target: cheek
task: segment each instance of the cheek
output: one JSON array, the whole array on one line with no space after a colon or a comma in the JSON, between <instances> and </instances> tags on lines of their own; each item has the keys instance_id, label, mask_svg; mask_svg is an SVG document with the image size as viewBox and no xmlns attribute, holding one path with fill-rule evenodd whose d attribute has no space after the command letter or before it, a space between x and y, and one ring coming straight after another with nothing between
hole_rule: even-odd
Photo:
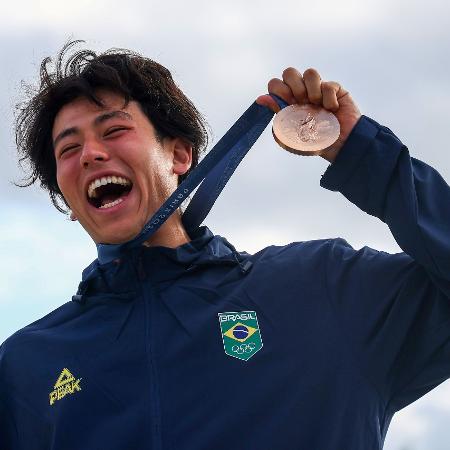
<instances>
[{"instance_id":1,"label":"cheek","mask_svg":"<svg viewBox=\"0 0 450 450\"><path fill-rule=\"evenodd\" d=\"M59 165L57 164L56 172L56 176L57 182L59 187L62 192L65 190L65 186L67 181L67 172L66 167L63 166L65 165Z\"/></svg>"},{"instance_id":2,"label":"cheek","mask_svg":"<svg viewBox=\"0 0 450 450\"><path fill-rule=\"evenodd\" d=\"M64 182L65 178L63 172L57 167L56 177L57 183L61 192L64 194L65 189Z\"/></svg>"},{"instance_id":3,"label":"cheek","mask_svg":"<svg viewBox=\"0 0 450 450\"><path fill-rule=\"evenodd\" d=\"M58 185L66 200L71 191L73 191L76 187L76 174L74 168L74 164L68 161L66 161L57 163L56 170L56 177Z\"/></svg>"}]
</instances>

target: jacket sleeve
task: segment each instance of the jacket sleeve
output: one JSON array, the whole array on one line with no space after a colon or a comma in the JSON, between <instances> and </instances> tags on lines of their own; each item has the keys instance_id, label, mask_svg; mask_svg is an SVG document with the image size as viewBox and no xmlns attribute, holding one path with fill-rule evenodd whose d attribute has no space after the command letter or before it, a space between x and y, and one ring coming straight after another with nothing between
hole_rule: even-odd
<instances>
[{"instance_id":1,"label":"jacket sleeve","mask_svg":"<svg viewBox=\"0 0 450 450\"><path fill-rule=\"evenodd\" d=\"M333 164L329 166L321 181L322 187L339 192L361 209L386 223L404 253L392 255L367 248L355 250L342 240L338 239L331 242L329 256L325 269L329 298L348 344L366 375L376 387L391 411L400 409L418 398L450 376L450 188L436 170L421 161L410 157L408 150L390 130L363 115L353 130L347 142Z\"/></svg>"},{"instance_id":2,"label":"jacket sleeve","mask_svg":"<svg viewBox=\"0 0 450 450\"><path fill-rule=\"evenodd\" d=\"M18 431L7 402L7 393L6 382L4 378L4 343L0 347L0 450L13 450L18 447L17 439L14 438L18 435Z\"/></svg>"},{"instance_id":3,"label":"jacket sleeve","mask_svg":"<svg viewBox=\"0 0 450 450\"><path fill-rule=\"evenodd\" d=\"M18 431L16 427L10 412L5 404L4 399L0 399L0 449L5 450L13 450L19 448L17 442L16 438L14 437L18 435ZM16 444L13 443L14 439L16 440Z\"/></svg>"},{"instance_id":4,"label":"jacket sleeve","mask_svg":"<svg viewBox=\"0 0 450 450\"><path fill-rule=\"evenodd\" d=\"M19 396L12 386L15 370L11 371L7 363L6 340L0 347L0 450L41 450L48 449L51 438L52 429L40 415L31 409L25 399Z\"/></svg>"}]
</instances>

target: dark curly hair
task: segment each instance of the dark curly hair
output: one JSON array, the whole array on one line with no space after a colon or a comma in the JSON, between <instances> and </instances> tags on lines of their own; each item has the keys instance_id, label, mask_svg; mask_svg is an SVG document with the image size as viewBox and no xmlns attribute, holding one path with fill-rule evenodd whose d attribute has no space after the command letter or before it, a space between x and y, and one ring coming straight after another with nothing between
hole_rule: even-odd
<instances>
[{"instance_id":1,"label":"dark curly hair","mask_svg":"<svg viewBox=\"0 0 450 450\"><path fill-rule=\"evenodd\" d=\"M80 97L86 97L100 107L104 106L96 94L98 89L106 89L123 96L125 105L131 100L137 101L145 114L154 126L158 140L167 137L180 137L191 145L193 149L192 167L187 173L179 177L179 184L198 163L199 155L206 147L208 140L207 126L203 117L192 103L176 85L168 69L154 61L130 50L112 49L98 55L90 50L80 50L70 54L73 47L81 42L77 40L66 43L58 54L55 63L49 56L42 61L40 69L40 85L35 89L27 85L27 100L17 105L16 138L20 164L24 169L24 163L29 167L22 184L15 183L21 187L29 186L39 181L42 188L47 190L53 204L60 212L67 213L67 204L57 184L56 165L52 140L52 130L55 117L60 109L66 104Z\"/></svg>"}]
</instances>

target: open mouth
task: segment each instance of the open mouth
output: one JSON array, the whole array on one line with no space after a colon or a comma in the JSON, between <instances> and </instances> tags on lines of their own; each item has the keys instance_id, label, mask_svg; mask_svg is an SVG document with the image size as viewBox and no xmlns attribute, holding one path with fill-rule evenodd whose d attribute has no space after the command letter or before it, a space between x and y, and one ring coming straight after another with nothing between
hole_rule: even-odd
<instances>
[{"instance_id":1,"label":"open mouth","mask_svg":"<svg viewBox=\"0 0 450 450\"><path fill-rule=\"evenodd\" d=\"M132 182L128 179L123 177L109 176L96 179L97 180L92 181L88 187L87 196L89 203L97 209L106 209L111 208L122 202L129 194L132 188Z\"/></svg>"}]
</instances>

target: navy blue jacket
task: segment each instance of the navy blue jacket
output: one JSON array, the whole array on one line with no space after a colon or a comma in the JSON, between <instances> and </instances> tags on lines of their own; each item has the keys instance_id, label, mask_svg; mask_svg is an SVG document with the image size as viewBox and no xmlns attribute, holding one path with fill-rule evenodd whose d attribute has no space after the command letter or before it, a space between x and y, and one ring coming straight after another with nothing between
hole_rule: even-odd
<instances>
[{"instance_id":1,"label":"navy blue jacket","mask_svg":"<svg viewBox=\"0 0 450 450\"><path fill-rule=\"evenodd\" d=\"M450 188L435 170L410 156L407 149L390 130L363 116L334 163L325 172L320 185L343 194L358 207L386 223L404 252L393 255L367 248L356 250L339 238L268 247L253 255L237 252L227 240L202 227L191 234L192 241L175 249L157 247L136 249L120 260L103 265L94 262L85 271L77 294L72 300L6 339L0 350L0 450L126 450L380 450L392 415L450 376ZM218 313L252 311L257 317L263 347L247 360L226 355Z\"/></svg>"}]
</instances>

